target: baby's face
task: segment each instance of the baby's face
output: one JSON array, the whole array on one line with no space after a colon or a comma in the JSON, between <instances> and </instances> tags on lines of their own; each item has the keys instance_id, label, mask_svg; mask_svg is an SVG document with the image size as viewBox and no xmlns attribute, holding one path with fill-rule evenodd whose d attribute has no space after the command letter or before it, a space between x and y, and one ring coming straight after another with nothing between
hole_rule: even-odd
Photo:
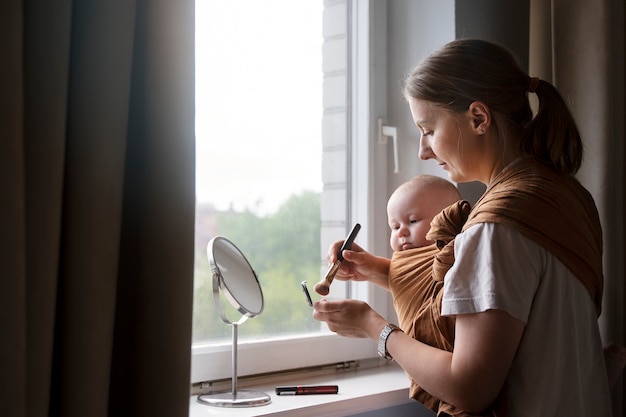
<instances>
[{"instance_id":1,"label":"baby's face","mask_svg":"<svg viewBox=\"0 0 626 417\"><path fill-rule=\"evenodd\" d=\"M388 222L391 231L390 244L394 251L401 251L426 246L434 242L426 240L426 235L430 228L430 223L439 210L432 211L429 199L422 193L411 190L407 192L393 195L390 199L387 206Z\"/></svg>"}]
</instances>

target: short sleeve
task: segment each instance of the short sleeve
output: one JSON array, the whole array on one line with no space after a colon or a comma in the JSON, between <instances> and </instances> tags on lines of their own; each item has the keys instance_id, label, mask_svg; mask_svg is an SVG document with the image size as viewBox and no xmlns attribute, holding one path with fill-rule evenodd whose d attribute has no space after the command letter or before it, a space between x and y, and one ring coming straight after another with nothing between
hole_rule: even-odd
<instances>
[{"instance_id":1,"label":"short sleeve","mask_svg":"<svg viewBox=\"0 0 626 417\"><path fill-rule=\"evenodd\" d=\"M528 239L515 230L501 224L489 223L480 223L457 235L454 245L455 260L453 266L445 275L442 305L442 315L470 314L495 309L505 311L527 324L534 296L542 278L546 255L544 250L534 242Z\"/></svg>"}]
</instances>

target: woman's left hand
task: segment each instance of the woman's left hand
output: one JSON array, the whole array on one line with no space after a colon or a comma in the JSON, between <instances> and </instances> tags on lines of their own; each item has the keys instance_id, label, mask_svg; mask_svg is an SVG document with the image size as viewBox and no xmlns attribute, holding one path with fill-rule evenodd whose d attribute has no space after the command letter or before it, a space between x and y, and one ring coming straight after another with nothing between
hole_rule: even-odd
<instances>
[{"instance_id":1,"label":"woman's left hand","mask_svg":"<svg viewBox=\"0 0 626 417\"><path fill-rule=\"evenodd\" d=\"M323 299L314 303L314 311L313 316L316 320L326 322L330 330L344 337L361 338L371 338L377 341L381 330L388 322L375 311L365 302L358 300L336 300L330 301Z\"/></svg>"}]
</instances>

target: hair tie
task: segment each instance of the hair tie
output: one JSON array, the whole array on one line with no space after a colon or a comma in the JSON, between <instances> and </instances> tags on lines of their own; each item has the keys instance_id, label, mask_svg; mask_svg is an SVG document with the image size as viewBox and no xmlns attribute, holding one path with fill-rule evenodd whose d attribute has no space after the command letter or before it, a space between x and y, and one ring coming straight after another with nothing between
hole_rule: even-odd
<instances>
[{"instance_id":1,"label":"hair tie","mask_svg":"<svg viewBox=\"0 0 626 417\"><path fill-rule=\"evenodd\" d=\"M530 80L528 90L528 92L533 93L535 93L537 87L539 82L539 78L537 77L531 77Z\"/></svg>"}]
</instances>

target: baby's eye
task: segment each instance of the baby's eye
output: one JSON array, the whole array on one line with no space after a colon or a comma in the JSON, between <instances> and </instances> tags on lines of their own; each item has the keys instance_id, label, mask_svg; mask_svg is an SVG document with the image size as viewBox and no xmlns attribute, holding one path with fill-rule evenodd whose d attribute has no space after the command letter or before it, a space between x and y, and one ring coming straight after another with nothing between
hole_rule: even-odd
<instances>
[{"instance_id":1,"label":"baby's eye","mask_svg":"<svg viewBox=\"0 0 626 417\"><path fill-rule=\"evenodd\" d=\"M417 223L419 220L415 219L410 219L409 222L411 224Z\"/></svg>"}]
</instances>

